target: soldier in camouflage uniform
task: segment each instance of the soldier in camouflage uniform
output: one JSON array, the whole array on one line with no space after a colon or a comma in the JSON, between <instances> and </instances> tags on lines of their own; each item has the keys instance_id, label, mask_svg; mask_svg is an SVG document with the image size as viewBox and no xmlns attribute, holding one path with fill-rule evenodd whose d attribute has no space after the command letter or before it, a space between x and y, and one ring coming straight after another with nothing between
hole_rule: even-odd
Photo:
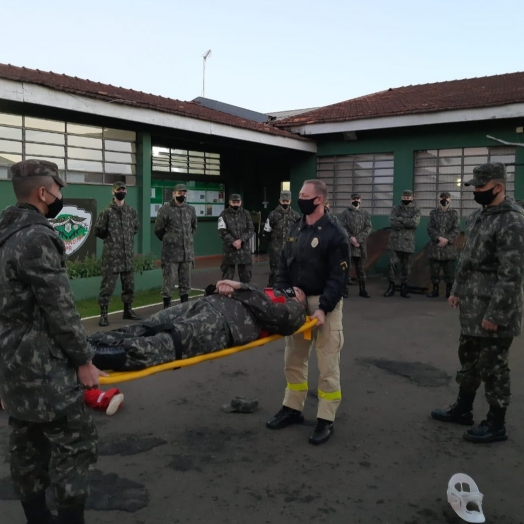
<instances>
[{"instance_id":1,"label":"soldier in camouflage uniform","mask_svg":"<svg viewBox=\"0 0 524 524\"><path fill-rule=\"evenodd\" d=\"M246 344L260 337L273 334L292 335L305 321L305 295L296 287L295 292L302 302L297 299L280 297L273 300L253 285L226 280L206 289L208 296L191 302L174 306L152 315L144 322L116 330L97 333L88 338L95 351L94 362L102 368L109 369L137 370L172 361L214 352L233 346Z\"/></svg>"},{"instance_id":2,"label":"soldier in camouflage uniform","mask_svg":"<svg viewBox=\"0 0 524 524\"><path fill-rule=\"evenodd\" d=\"M98 300L101 310L99 326L105 326L109 324L107 315L110 300L116 286L117 280L120 274L122 286L122 300L124 304L123 319L140 320L140 317L130 308L134 298L134 235L138 234L139 224L136 210L124 202L127 192L126 185L122 182L115 182L112 187L113 199L109 205L99 214L95 227L95 235L104 241L102 257L102 263L103 273L100 294Z\"/></svg>"},{"instance_id":3,"label":"soldier in camouflage uniform","mask_svg":"<svg viewBox=\"0 0 524 524\"><path fill-rule=\"evenodd\" d=\"M250 283L252 275L252 255L249 241L254 233L254 226L250 213L242 207L242 200L240 194L232 194L229 201L229 207L224 210L220 215L218 221L218 231L223 243L223 257L221 266L222 278L230 280L234 278L235 268L236 264L238 268L239 280L244 283Z\"/></svg>"},{"instance_id":4,"label":"soldier in camouflage uniform","mask_svg":"<svg viewBox=\"0 0 524 524\"><path fill-rule=\"evenodd\" d=\"M446 409L433 410L432 417L439 420L467 425L473 425L473 404L476 392L484 381L486 398L490 407L487 417L479 426L464 433L464 439L473 442L490 442L506 440L505 414L510 401L510 370L508 364L508 355L513 338L521 333L523 310L524 264L524 212L518 205L505 198L506 176L505 166L499 162L480 165L474 169L474 178L464 185L474 185L474 199L484 207L467 218L466 241L458 263L455 282L449 300L450 305L460 309L461 334L458 352L461 366L456 378L460 388L457 401Z\"/></svg>"},{"instance_id":5,"label":"soldier in camouflage uniform","mask_svg":"<svg viewBox=\"0 0 524 524\"><path fill-rule=\"evenodd\" d=\"M389 286L384 294L385 298L394 295L395 289L395 281L398 271L398 266L400 266L401 280L401 296L405 298L410 298L407 288L410 269L410 260L415 250L415 233L420 221L420 211L413 201L413 192L410 190L405 190L402 194L401 203L393 207L390 214L391 231L388 246L390 253Z\"/></svg>"},{"instance_id":6,"label":"soldier in camouflage uniform","mask_svg":"<svg viewBox=\"0 0 524 524\"><path fill-rule=\"evenodd\" d=\"M291 203L291 191L281 191L279 205L276 209L270 212L264 227L264 234L270 239L269 250L269 255L270 273L268 283L268 287L273 288L276 278L276 272L278 268L280 253L285 242L287 234L291 225L300 219L300 215L290 207Z\"/></svg>"},{"instance_id":7,"label":"soldier in camouflage uniform","mask_svg":"<svg viewBox=\"0 0 524 524\"><path fill-rule=\"evenodd\" d=\"M367 239L372 229L370 214L366 211L361 209L361 195L354 192L351 196L351 206L341 214L340 221L343 228L347 231L349 240L351 245L351 260L355 268L360 287L359 296L365 298L371 298L365 287L366 277L364 267L367 257ZM345 296L349 295L349 288L346 288Z\"/></svg>"},{"instance_id":8,"label":"soldier in camouflage uniform","mask_svg":"<svg viewBox=\"0 0 524 524\"><path fill-rule=\"evenodd\" d=\"M72 524L84 523L84 505L88 492L88 467L97 460L97 432L90 417L85 411L83 400L83 387L90 388L98 385L100 372L91 363L92 356L67 277L65 247L47 219L56 217L62 208L61 188L65 187L55 163L38 160L27 160L11 166L13 188L18 201L16 205L6 208L0 216L0 397L8 415L12 431L9 443L12 479L16 493L20 499L29 524L44 524L53 522ZM51 485L54 490L59 515L58 521L54 520L46 504L45 490Z\"/></svg>"},{"instance_id":9,"label":"soldier in camouflage uniform","mask_svg":"<svg viewBox=\"0 0 524 524\"><path fill-rule=\"evenodd\" d=\"M155 223L154 233L162 242L162 250L161 259L163 274L163 285L161 292L165 308L171 307L172 295L178 278L180 300L187 303L191 286L191 271L194 264L194 242L193 237L197 227L197 219L195 207L186 204L187 190L185 184L177 184L174 189L172 202L161 207L158 213Z\"/></svg>"},{"instance_id":10,"label":"soldier in camouflage uniform","mask_svg":"<svg viewBox=\"0 0 524 524\"><path fill-rule=\"evenodd\" d=\"M442 192L440 195L439 207L431 211L427 231L430 238L430 242L428 250L428 256L430 264L431 275L431 279L433 286L432 292L427 295L428 298L435 298L439 296L439 290L440 270L442 268L446 285L446 298L449 298L454 280L455 261L457 257L457 249L455 245L455 241L460 232L460 220L457 211L450 208L451 196L449 192Z\"/></svg>"}]
</instances>

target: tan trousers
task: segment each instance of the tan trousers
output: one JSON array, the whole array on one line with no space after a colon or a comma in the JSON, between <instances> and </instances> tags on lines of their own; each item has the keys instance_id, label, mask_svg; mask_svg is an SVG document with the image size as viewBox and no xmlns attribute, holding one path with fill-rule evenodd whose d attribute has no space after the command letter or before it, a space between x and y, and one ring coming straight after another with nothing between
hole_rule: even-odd
<instances>
[{"instance_id":1,"label":"tan trousers","mask_svg":"<svg viewBox=\"0 0 524 524\"><path fill-rule=\"evenodd\" d=\"M283 405L298 410L302 412L308 390L308 363L311 350L315 345L319 369L318 398L319 400L317 418L333 421L341 400L340 373L340 352L344 343L342 321L343 300L341 300L332 312L326 315L324 325L319 328L313 328L312 341L305 340L303 334L286 337L285 360L285 375L287 383ZM308 296L308 315L313 314L318 308L320 296Z\"/></svg>"}]
</instances>

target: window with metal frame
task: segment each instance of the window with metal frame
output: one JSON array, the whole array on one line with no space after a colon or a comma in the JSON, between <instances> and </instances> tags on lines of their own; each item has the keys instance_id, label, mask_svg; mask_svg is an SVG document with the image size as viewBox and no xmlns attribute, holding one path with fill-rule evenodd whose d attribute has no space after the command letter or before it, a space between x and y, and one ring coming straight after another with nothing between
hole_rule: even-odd
<instances>
[{"instance_id":1,"label":"window with metal frame","mask_svg":"<svg viewBox=\"0 0 524 524\"><path fill-rule=\"evenodd\" d=\"M153 146L152 151L152 167L153 171L160 171L192 175L220 176L220 154L216 153L167 148L157 146Z\"/></svg>"},{"instance_id":2,"label":"window with metal frame","mask_svg":"<svg viewBox=\"0 0 524 524\"><path fill-rule=\"evenodd\" d=\"M374 215L389 215L393 202L393 185L394 153L389 153L371 154L347 155L324 157L318 157L317 164L317 177L325 182L328 187L328 198L333 212L338 214L351 205L351 193L360 193L362 200L362 208L367 210Z\"/></svg>"},{"instance_id":3,"label":"window with metal frame","mask_svg":"<svg viewBox=\"0 0 524 524\"><path fill-rule=\"evenodd\" d=\"M128 185L136 185L136 132L64 122L18 115L0 113L0 179L7 179L10 165L22 160L36 158L55 162L62 174L68 182L94 184L112 184L117 181L123 181Z\"/></svg>"},{"instance_id":4,"label":"window with metal frame","mask_svg":"<svg viewBox=\"0 0 524 524\"><path fill-rule=\"evenodd\" d=\"M425 150L415 152L414 181L415 200L423 216L429 216L431 210L437 206L440 193L447 190L451 195L453 208L457 210L462 218L479 208L473 198L473 187L464 187L463 182L473 177L473 170L476 166L489 162L501 162L506 165L507 173L507 195L514 198L515 147L509 146L495 146L493 147L457 148L453 149Z\"/></svg>"}]
</instances>

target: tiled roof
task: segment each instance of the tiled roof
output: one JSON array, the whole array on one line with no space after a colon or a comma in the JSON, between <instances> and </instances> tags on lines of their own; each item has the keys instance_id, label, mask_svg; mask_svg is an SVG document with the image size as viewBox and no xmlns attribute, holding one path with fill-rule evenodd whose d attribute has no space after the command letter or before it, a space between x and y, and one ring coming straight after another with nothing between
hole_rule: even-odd
<instances>
[{"instance_id":1,"label":"tiled roof","mask_svg":"<svg viewBox=\"0 0 524 524\"><path fill-rule=\"evenodd\" d=\"M275 127L288 127L331 122L340 122L372 118L427 113L452 110L492 107L524 102L524 72L484 77L394 88L342 102L274 122Z\"/></svg>"},{"instance_id":2,"label":"tiled roof","mask_svg":"<svg viewBox=\"0 0 524 524\"><path fill-rule=\"evenodd\" d=\"M276 128L272 124L259 123L202 106L193 102L186 102L115 86L55 73L18 67L8 64L0 64L0 78L15 81L41 85L55 90L124 105L149 109L240 128L247 129L267 134L296 139L304 139L298 135Z\"/></svg>"}]
</instances>

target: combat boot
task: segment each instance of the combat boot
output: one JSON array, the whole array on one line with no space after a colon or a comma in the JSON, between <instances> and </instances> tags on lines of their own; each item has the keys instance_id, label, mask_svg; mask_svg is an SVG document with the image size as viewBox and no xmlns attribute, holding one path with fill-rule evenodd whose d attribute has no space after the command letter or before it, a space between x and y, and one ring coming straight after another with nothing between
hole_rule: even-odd
<instances>
[{"instance_id":1,"label":"combat boot","mask_svg":"<svg viewBox=\"0 0 524 524\"><path fill-rule=\"evenodd\" d=\"M334 431L334 422L323 419L318 418L316 425L312 433L309 438L309 443L315 445L319 445L324 443L328 441Z\"/></svg>"},{"instance_id":2,"label":"combat boot","mask_svg":"<svg viewBox=\"0 0 524 524\"><path fill-rule=\"evenodd\" d=\"M164 297L163 300L163 305L164 309L166 309L172 306L171 298Z\"/></svg>"},{"instance_id":3,"label":"combat boot","mask_svg":"<svg viewBox=\"0 0 524 524\"><path fill-rule=\"evenodd\" d=\"M297 410L290 408L286 406L282 406L282 408L270 419L266 423L266 427L270 429L281 429L289 425L294 424L300 424L304 422L304 418L301 412Z\"/></svg>"},{"instance_id":4,"label":"combat boot","mask_svg":"<svg viewBox=\"0 0 524 524\"><path fill-rule=\"evenodd\" d=\"M109 325L108 316L108 306L101 306L101 313L99 321L99 326L104 327L108 326Z\"/></svg>"},{"instance_id":5,"label":"combat boot","mask_svg":"<svg viewBox=\"0 0 524 524\"><path fill-rule=\"evenodd\" d=\"M366 291L365 282L366 281L359 281L359 296L365 298L370 298L370 296L368 292Z\"/></svg>"},{"instance_id":6,"label":"combat boot","mask_svg":"<svg viewBox=\"0 0 524 524\"><path fill-rule=\"evenodd\" d=\"M183 303L188 302L188 294L182 294L184 295L180 295L180 302Z\"/></svg>"},{"instance_id":7,"label":"combat boot","mask_svg":"<svg viewBox=\"0 0 524 524\"><path fill-rule=\"evenodd\" d=\"M429 298L438 298L439 296L439 283L437 282L433 282L433 287L432 291L428 294L426 295L428 299Z\"/></svg>"},{"instance_id":8,"label":"combat boot","mask_svg":"<svg viewBox=\"0 0 524 524\"><path fill-rule=\"evenodd\" d=\"M469 442L478 443L487 443L507 440L508 437L506 432L505 423L505 418L506 408L491 407L487 415L486 420L484 420L475 428L469 430L464 433L463 438Z\"/></svg>"},{"instance_id":9,"label":"combat boot","mask_svg":"<svg viewBox=\"0 0 524 524\"><path fill-rule=\"evenodd\" d=\"M66 508L59 508L58 513L58 518L55 524L85 524L84 513L84 509L83 505L81 506L77 506Z\"/></svg>"},{"instance_id":10,"label":"combat boot","mask_svg":"<svg viewBox=\"0 0 524 524\"><path fill-rule=\"evenodd\" d=\"M143 318L139 316L132 310L131 306L131 303L124 303L124 308L123 319L134 320L140 320Z\"/></svg>"},{"instance_id":11,"label":"combat boot","mask_svg":"<svg viewBox=\"0 0 524 524\"><path fill-rule=\"evenodd\" d=\"M471 394L460 390L457 401L445 409L434 409L431 413L432 418L440 421L456 423L463 425L474 425L472 409L475 397L475 393Z\"/></svg>"},{"instance_id":12,"label":"combat boot","mask_svg":"<svg viewBox=\"0 0 524 524\"><path fill-rule=\"evenodd\" d=\"M446 286L446 298L450 298L451 293L453 285L452 283L447 283Z\"/></svg>"},{"instance_id":13,"label":"combat boot","mask_svg":"<svg viewBox=\"0 0 524 524\"><path fill-rule=\"evenodd\" d=\"M394 295L395 293L395 285L394 281L391 281L390 280L388 289L386 291L383 296L386 297L390 297Z\"/></svg>"},{"instance_id":14,"label":"combat boot","mask_svg":"<svg viewBox=\"0 0 524 524\"><path fill-rule=\"evenodd\" d=\"M407 283L402 283L401 285L401 289L400 296L404 298L411 298L411 297L407 290Z\"/></svg>"},{"instance_id":15,"label":"combat boot","mask_svg":"<svg viewBox=\"0 0 524 524\"><path fill-rule=\"evenodd\" d=\"M51 524L55 522L54 518L47 506L45 492L42 492L35 495L29 500L22 502L22 506L27 520L27 524Z\"/></svg>"}]
</instances>

